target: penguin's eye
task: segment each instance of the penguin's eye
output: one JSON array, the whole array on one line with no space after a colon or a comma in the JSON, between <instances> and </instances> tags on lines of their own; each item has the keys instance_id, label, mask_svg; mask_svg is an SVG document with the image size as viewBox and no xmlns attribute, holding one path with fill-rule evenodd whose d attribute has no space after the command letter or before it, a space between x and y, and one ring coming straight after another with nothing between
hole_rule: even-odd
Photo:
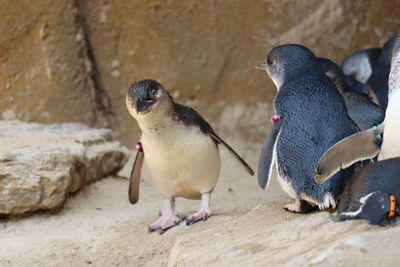
<instances>
[{"instance_id":1,"label":"penguin's eye","mask_svg":"<svg viewBox=\"0 0 400 267\"><path fill-rule=\"evenodd\" d=\"M157 90L156 89L152 89L150 92L150 96L153 98L155 98L157 94Z\"/></svg>"},{"instance_id":2,"label":"penguin's eye","mask_svg":"<svg viewBox=\"0 0 400 267\"><path fill-rule=\"evenodd\" d=\"M267 64L270 65L274 65L276 63L276 59L267 58Z\"/></svg>"}]
</instances>

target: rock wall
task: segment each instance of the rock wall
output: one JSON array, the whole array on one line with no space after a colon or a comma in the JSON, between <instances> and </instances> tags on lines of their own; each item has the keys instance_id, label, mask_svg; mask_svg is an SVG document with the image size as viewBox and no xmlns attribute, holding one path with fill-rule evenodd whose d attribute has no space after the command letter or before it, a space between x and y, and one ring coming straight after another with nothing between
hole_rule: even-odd
<instances>
[{"instance_id":1,"label":"rock wall","mask_svg":"<svg viewBox=\"0 0 400 267\"><path fill-rule=\"evenodd\" d=\"M18 119L45 123L78 121L94 126L107 126L113 128L125 144L133 144L138 132L137 126L126 110L124 100L125 91L131 82L145 78L154 78L163 83L178 101L194 106L221 131L227 126L251 138L260 138L258 132L249 130L249 126L263 125L271 111L269 106L263 103L271 103L275 89L266 74L254 69L254 64L263 58L273 46L284 43L301 43L312 49L317 55L330 58L340 62L355 50L382 45L388 37L400 30L400 0L362 0L350 1L330 0L318 1L283 0L251 1L198 1L160 0L138 1L125 0L113 1L101 0L79 1L17 1L0 1L1 18L0 66L0 119ZM234 114L236 119L224 122L227 118L232 119ZM260 116L254 117L255 112Z\"/></svg>"}]
</instances>

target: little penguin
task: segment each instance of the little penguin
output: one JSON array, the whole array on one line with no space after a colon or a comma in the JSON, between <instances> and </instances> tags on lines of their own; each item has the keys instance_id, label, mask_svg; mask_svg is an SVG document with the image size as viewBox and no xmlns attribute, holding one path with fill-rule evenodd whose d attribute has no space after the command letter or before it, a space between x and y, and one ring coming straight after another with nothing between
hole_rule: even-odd
<instances>
[{"instance_id":1,"label":"little penguin","mask_svg":"<svg viewBox=\"0 0 400 267\"><path fill-rule=\"evenodd\" d=\"M372 73L372 71L377 61L380 54L381 50L380 48L371 48L367 49L360 50L354 53L346 59L343 63L341 68L344 74L344 75L352 77L358 81L365 84L368 80Z\"/></svg>"},{"instance_id":2,"label":"little penguin","mask_svg":"<svg viewBox=\"0 0 400 267\"><path fill-rule=\"evenodd\" d=\"M388 81L391 64L392 53L393 49L394 42L397 35L393 35L395 36L390 37L383 47L379 55L377 62L373 68L372 73L367 82L367 84L371 87L374 94L375 94L380 106L386 110L388 102Z\"/></svg>"},{"instance_id":3,"label":"little penguin","mask_svg":"<svg viewBox=\"0 0 400 267\"><path fill-rule=\"evenodd\" d=\"M343 194L340 198L339 209L339 220L360 219L368 220L372 224L381 224L392 218L399 214L400 182L400 73L400 35L398 35L393 46L393 54L391 62L391 68L388 81L388 103L385 120L381 124L370 129L353 135L341 141L328 150L319 161L317 166L315 178L318 182L323 183L327 181L339 170L359 161L376 157L378 154L378 161L362 167L351 179L347 185Z\"/></svg>"},{"instance_id":4,"label":"little penguin","mask_svg":"<svg viewBox=\"0 0 400 267\"><path fill-rule=\"evenodd\" d=\"M344 75L340 67L330 60L325 58L318 58L319 63L320 63L323 70L328 77L335 83L336 87L342 96L344 100L348 113L353 121L354 121L360 130L366 130L372 127L372 126L381 124L384 120L385 112L381 107L373 102L367 95L358 93L353 90L347 83ZM367 87L367 85L359 83L357 80L353 82L358 83Z\"/></svg>"},{"instance_id":5,"label":"little penguin","mask_svg":"<svg viewBox=\"0 0 400 267\"><path fill-rule=\"evenodd\" d=\"M353 176L346 187L338 205L339 221L361 219L365 220L374 225L385 225L388 221L396 216L400 215L400 157L378 161L365 166Z\"/></svg>"},{"instance_id":6,"label":"little penguin","mask_svg":"<svg viewBox=\"0 0 400 267\"><path fill-rule=\"evenodd\" d=\"M316 57L310 50L303 46L295 44L287 44L273 48L268 54L266 60L258 63L255 68L266 70L276 87L278 91L274 101L274 107L278 117L272 120L282 123L275 123L264 143L260 156L258 177L260 186L266 190L274 166L276 166L278 180L282 188L296 202L285 206L285 210L300 213L305 213L317 208L322 209L332 207L336 207L337 199L342 193L347 179L352 173L352 169L340 172L329 183L319 184L314 181L314 170L318 160L327 149L340 140L358 131L357 127L348 115L344 101L331 80L324 73Z\"/></svg>"},{"instance_id":7,"label":"little penguin","mask_svg":"<svg viewBox=\"0 0 400 267\"><path fill-rule=\"evenodd\" d=\"M250 175L254 174L250 166L223 140L218 136L209 124L192 108L176 103L168 92L161 84L154 80L142 80L131 85L126 96L126 102L129 112L137 121L141 131L141 137L138 146L138 153L131 174L129 190L129 199L132 204L137 203L139 194L140 171L143 161L145 161L156 189L164 196L164 203L161 217L149 226L149 231L156 231L161 234L180 223L180 219L175 210L175 198L180 197L191 199L201 199L201 205L198 211L185 217L186 224L190 225L196 222L207 219L211 214L209 205L211 193L216 185L220 170L220 158L218 145L222 145L227 148Z\"/></svg>"}]
</instances>

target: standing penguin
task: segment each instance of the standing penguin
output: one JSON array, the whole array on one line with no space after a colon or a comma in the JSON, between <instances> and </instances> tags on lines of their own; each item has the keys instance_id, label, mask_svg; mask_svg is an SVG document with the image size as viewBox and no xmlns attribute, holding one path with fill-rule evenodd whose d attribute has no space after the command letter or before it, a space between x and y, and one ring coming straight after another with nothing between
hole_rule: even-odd
<instances>
[{"instance_id":1,"label":"standing penguin","mask_svg":"<svg viewBox=\"0 0 400 267\"><path fill-rule=\"evenodd\" d=\"M266 70L276 86L278 91L274 101L275 110L279 117L274 117L275 121L283 120L281 124L273 128L266 140L260 157L259 172L259 183L264 190L267 186L272 172L272 166L276 165L278 176L278 181L285 192L295 200L294 204L285 205L285 210L302 213L310 211L314 205L322 209L336 206L337 199L343 191L347 177L351 174L352 170L342 171L328 182L321 185L314 181L314 170L319 158L327 149L340 140L356 132L357 128L347 113L343 100L332 81L324 73L314 54L308 49L300 45L289 44L274 48L269 53L266 60L257 64L256 68Z\"/></svg>"},{"instance_id":2,"label":"standing penguin","mask_svg":"<svg viewBox=\"0 0 400 267\"><path fill-rule=\"evenodd\" d=\"M380 125L366 131L355 134L343 140L336 144L325 153L318 163L315 178L318 182L323 183L327 181L339 170L344 167L349 166L355 162L375 157L378 154L378 162L365 166L352 177L340 199L339 208L339 220L360 219L364 219L368 221L372 224L380 224L388 219L394 218L396 214L399 215L400 209L400 109L400 35L397 35L393 47L393 53L388 85L389 89L389 98L385 121Z\"/></svg>"},{"instance_id":3,"label":"standing penguin","mask_svg":"<svg viewBox=\"0 0 400 267\"><path fill-rule=\"evenodd\" d=\"M359 128L361 130L366 130L370 128L383 122L385 115L385 111L378 105L373 102L367 95L359 93L354 90L348 85L346 81L345 76L342 72L341 68L329 59L321 58L317 58L323 70L328 77L335 83L336 87L342 96L343 98L349 115ZM367 85L359 83L358 81L354 81L354 82L367 87Z\"/></svg>"},{"instance_id":4,"label":"standing penguin","mask_svg":"<svg viewBox=\"0 0 400 267\"><path fill-rule=\"evenodd\" d=\"M144 159L148 167L154 184L158 191L164 195L164 204L161 217L149 226L149 231L157 231L161 234L170 228L178 224L180 220L175 211L175 197L181 197L192 199L201 199L201 205L198 212L185 216L186 224L189 225L202 220L206 220L211 214L209 206L210 195L216 184L220 169L219 144L224 145L244 167L249 174L253 176L253 171L245 161L225 142L217 135L211 127L195 110L174 102L167 90L159 83L153 80L142 80L131 85L126 96L126 102L129 112L137 121L141 130L141 141L138 145L138 152L131 175L129 190L129 199L132 204L137 202L139 193L140 171Z\"/></svg>"}]
</instances>

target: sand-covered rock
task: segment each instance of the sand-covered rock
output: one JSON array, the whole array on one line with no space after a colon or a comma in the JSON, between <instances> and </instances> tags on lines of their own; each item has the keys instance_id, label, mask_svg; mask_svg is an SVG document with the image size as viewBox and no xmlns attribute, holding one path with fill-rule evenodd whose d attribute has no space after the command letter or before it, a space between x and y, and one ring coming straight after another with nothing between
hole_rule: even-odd
<instances>
[{"instance_id":1,"label":"sand-covered rock","mask_svg":"<svg viewBox=\"0 0 400 267\"><path fill-rule=\"evenodd\" d=\"M69 198L63 209L58 214L41 213L28 217L0 221L0 266L139 266L144 267L167 266L170 258L170 266L186 267L207 266L227 266L231 267L254 266L361 266L399 266L400 221L386 227L370 226L364 221L334 222L334 216L327 212L317 212L309 214L294 214L284 211L283 206L291 200L281 189L277 179L273 178L267 192L260 189L255 177L248 176L227 151L221 149L222 166L220 179L212 195L211 207L213 214L207 221L188 226L183 223L161 235L147 232L148 225L156 219L162 207L162 195L151 185L148 169L144 166L141 186L140 201L132 206L127 199L128 179L120 178L129 176L133 158L119 173L120 177L110 177L91 184ZM252 166L256 164L260 146L244 141L236 141L227 137L228 142L240 151ZM180 218L196 210L200 202L179 198L175 202Z\"/></svg>"},{"instance_id":2,"label":"sand-covered rock","mask_svg":"<svg viewBox=\"0 0 400 267\"><path fill-rule=\"evenodd\" d=\"M55 209L61 207L69 193L75 192L87 184L98 180L110 174L114 174L120 170L127 160L127 150L118 142L112 140L111 132L106 129L93 129L79 123L72 123L45 125L15 121L0 121L0 214L20 214L33 211Z\"/></svg>"},{"instance_id":3,"label":"sand-covered rock","mask_svg":"<svg viewBox=\"0 0 400 267\"><path fill-rule=\"evenodd\" d=\"M335 222L335 217L327 212L320 212L302 215L285 212L281 203L271 203L254 209L246 215L205 231L188 234L183 237L178 238L171 251L168 267L199 266L367 266L398 266L400 262L397 255L399 251L397 237L400 232L399 227L382 227L369 225L364 221Z\"/></svg>"}]
</instances>

